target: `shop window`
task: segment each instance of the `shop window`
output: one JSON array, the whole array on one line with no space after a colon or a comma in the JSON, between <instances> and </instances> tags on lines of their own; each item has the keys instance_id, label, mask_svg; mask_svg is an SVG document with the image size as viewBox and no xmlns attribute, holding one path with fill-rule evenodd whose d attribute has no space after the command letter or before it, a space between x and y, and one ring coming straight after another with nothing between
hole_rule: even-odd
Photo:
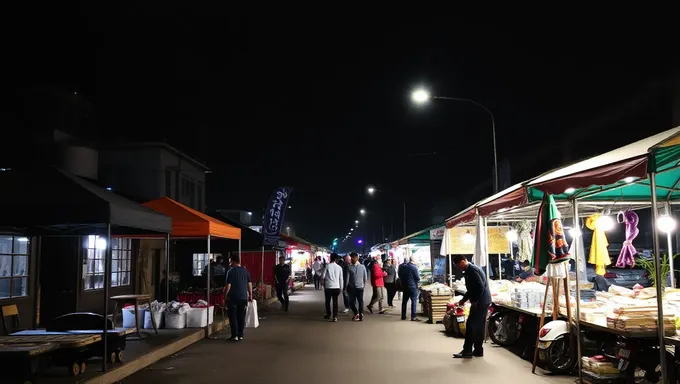
<instances>
[{"instance_id":1,"label":"shop window","mask_svg":"<svg viewBox=\"0 0 680 384\"><path fill-rule=\"evenodd\" d=\"M103 289L104 285L105 259L105 254L107 246L105 237L91 235L84 238L85 255L83 263L86 270L83 277L83 290ZM111 286L113 287L130 285L131 265L131 256L132 252L131 239L113 238L111 246L112 255L111 274Z\"/></svg>"},{"instance_id":2,"label":"shop window","mask_svg":"<svg viewBox=\"0 0 680 384\"><path fill-rule=\"evenodd\" d=\"M208 262L212 260L215 257L221 256L221 254L193 254L193 276L202 276L205 268Z\"/></svg>"},{"instance_id":3,"label":"shop window","mask_svg":"<svg viewBox=\"0 0 680 384\"><path fill-rule=\"evenodd\" d=\"M30 244L29 239L25 237L9 236L0 236L0 299L28 296L28 290L29 256Z\"/></svg>"},{"instance_id":4,"label":"shop window","mask_svg":"<svg viewBox=\"0 0 680 384\"><path fill-rule=\"evenodd\" d=\"M132 239L116 238L112 240L112 265L111 286L113 287L130 285L131 266L132 254Z\"/></svg>"}]
</instances>

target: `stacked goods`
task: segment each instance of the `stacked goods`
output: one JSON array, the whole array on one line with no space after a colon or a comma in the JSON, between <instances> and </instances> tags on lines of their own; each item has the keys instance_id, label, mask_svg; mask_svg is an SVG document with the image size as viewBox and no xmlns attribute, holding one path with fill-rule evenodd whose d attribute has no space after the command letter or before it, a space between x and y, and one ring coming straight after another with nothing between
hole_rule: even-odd
<instances>
[{"instance_id":1,"label":"stacked goods","mask_svg":"<svg viewBox=\"0 0 680 384\"><path fill-rule=\"evenodd\" d=\"M534 290L529 290L516 288L511 294L511 302L514 307L526 309L529 308L539 308L544 295L542 292Z\"/></svg>"},{"instance_id":2,"label":"stacked goods","mask_svg":"<svg viewBox=\"0 0 680 384\"><path fill-rule=\"evenodd\" d=\"M647 331L654 332L658 329L657 312L657 307L650 305L644 305L633 307L621 306L613 307L611 312L607 316L607 327L627 331L635 331L642 332ZM675 319L674 315L664 315L663 322L664 332L668 335L675 335Z\"/></svg>"},{"instance_id":3,"label":"stacked goods","mask_svg":"<svg viewBox=\"0 0 680 384\"><path fill-rule=\"evenodd\" d=\"M428 317L429 322L434 323L441 322L446 314L447 310L447 306L453 294L451 293L447 295L433 295L431 292L423 290L421 293L423 306L423 310L424 314Z\"/></svg>"},{"instance_id":4,"label":"stacked goods","mask_svg":"<svg viewBox=\"0 0 680 384\"><path fill-rule=\"evenodd\" d=\"M582 369L584 382L589 383L625 383L625 375L620 372L614 365L613 363L609 361L603 356L594 356L590 357L582 357Z\"/></svg>"},{"instance_id":5,"label":"stacked goods","mask_svg":"<svg viewBox=\"0 0 680 384\"><path fill-rule=\"evenodd\" d=\"M449 297L453 294L453 290L449 287L443 284L439 283L433 283L435 284L426 285L421 287L421 290L428 292L433 296L445 296Z\"/></svg>"}]
</instances>

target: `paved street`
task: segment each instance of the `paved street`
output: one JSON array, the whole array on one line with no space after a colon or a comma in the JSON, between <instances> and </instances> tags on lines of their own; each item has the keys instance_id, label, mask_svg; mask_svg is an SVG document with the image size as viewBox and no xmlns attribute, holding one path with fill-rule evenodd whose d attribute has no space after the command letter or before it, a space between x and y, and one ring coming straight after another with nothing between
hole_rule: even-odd
<instances>
[{"instance_id":1,"label":"paved street","mask_svg":"<svg viewBox=\"0 0 680 384\"><path fill-rule=\"evenodd\" d=\"M453 381L466 384L483 383L572 383L572 378L531 374L531 365L502 348L487 345L484 359L454 360L450 355L461 350L462 340L445 336L442 325L401 321L397 313L385 316L367 314L364 323L351 322L349 314L341 314L338 324L323 320L323 291L317 291L308 286L291 296L290 313L279 312L278 305L273 305L271 310L261 311L260 328L246 330L245 340L237 343L226 343L227 332L220 333L217 338L200 342L124 380L125 383L160 383L193 384L222 382L263 384L315 382L322 383L420 383L449 383Z\"/></svg>"}]
</instances>

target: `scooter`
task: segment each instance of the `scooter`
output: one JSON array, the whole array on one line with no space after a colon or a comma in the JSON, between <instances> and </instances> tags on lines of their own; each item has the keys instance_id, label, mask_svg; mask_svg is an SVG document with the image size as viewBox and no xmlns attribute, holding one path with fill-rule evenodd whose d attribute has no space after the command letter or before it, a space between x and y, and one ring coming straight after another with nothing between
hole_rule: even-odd
<instances>
[{"instance_id":1,"label":"scooter","mask_svg":"<svg viewBox=\"0 0 680 384\"><path fill-rule=\"evenodd\" d=\"M524 315L508 309L492 304L489 309L490 315L488 319L487 327L488 335L495 344L500 346L507 347L516 343L521 337L524 320Z\"/></svg>"},{"instance_id":2,"label":"scooter","mask_svg":"<svg viewBox=\"0 0 680 384\"><path fill-rule=\"evenodd\" d=\"M578 353L577 355L576 326L571 327L572 333L570 338L568 322L562 320L553 320L542 327L539 332L538 339L538 355L539 359L550 372L557 374L568 374L572 372L577 364ZM603 354L611 357L615 356L617 336L606 332L592 330L581 327L581 335L580 333L582 356L591 356L599 354Z\"/></svg>"},{"instance_id":3,"label":"scooter","mask_svg":"<svg viewBox=\"0 0 680 384\"><path fill-rule=\"evenodd\" d=\"M464 309L465 308L457 303L453 304L448 304L448 309L444 323L445 325L446 332L450 333L456 336L462 337L465 336L466 328L466 319Z\"/></svg>"}]
</instances>

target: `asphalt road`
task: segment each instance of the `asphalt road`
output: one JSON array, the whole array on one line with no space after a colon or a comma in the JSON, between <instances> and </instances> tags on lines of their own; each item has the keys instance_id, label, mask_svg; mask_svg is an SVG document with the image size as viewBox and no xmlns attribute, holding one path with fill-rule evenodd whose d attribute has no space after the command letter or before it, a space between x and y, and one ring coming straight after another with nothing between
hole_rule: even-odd
<instances>
[{"instance_id":1,"label":"asphalt road","mask_svg":"<svg viewBox=\"0 0 680 384\"><path fill-rule=\"evenodd\" d=\"M161 383L192 384L225 382L262 384L285 383L349 383L353 384L402 383L414 384L455 382L467 384L482 383L573 383L573 378L531 373L531 365L505 349L486 344L485 357L466 360L452 360L452 354L461 350L463 340L445 336L443 326L399 320L399 313L384 315L366 315L364 322L351 322L349 314L341 314L338 323L333 323L323 320L323 291L315 291L312 286L291 294L290 313L281 312L277 303L270 309L260 311L260 328L246 329L245 340L235 343L227 343L228 332L221 332L216 338L202 341L125 379L123 383Z\"/></svg>"}]
</instances>

